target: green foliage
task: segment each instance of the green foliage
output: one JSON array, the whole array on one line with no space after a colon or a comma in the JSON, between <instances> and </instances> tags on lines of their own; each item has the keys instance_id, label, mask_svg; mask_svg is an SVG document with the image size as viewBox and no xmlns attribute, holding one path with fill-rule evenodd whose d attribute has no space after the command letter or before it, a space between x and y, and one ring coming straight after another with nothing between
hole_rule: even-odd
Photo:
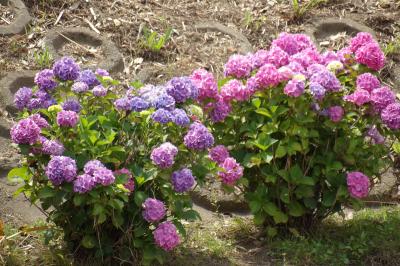
<instances>
[{"instance_id":1,"label":"green foliage","mask_svg":"<svg viewBox=\"0 0 400 266\"><path fill-rule=\"evenodd\" d=\"M393 40L388 43L384 49L384 52L386 56L389 56L395 54L399 54L400 52L400 36L396 36Z\"/></svg>"},{"instance_id":2,"label":"green foliage","mask_svg":"<svg viewBox=\"0 0 400 266\"><path fill-rule=\"evenodd\" d=\"M35 62L38 68L48 68L50 67L53 60L52 56L49 52L48 48L43 49L45 50L35 52L34 55Z\"/></svg>"},{"instance_id":3,"label":"green foliage","mask_svg":"<svg viewBox=\"0 0 400 266\"><path fill-rule=\"evenodd\" d=\"M148 27L144 27L143 30L143 35L141 41L141 45L146 49L150 51L155 53L159 53L161 49L165 47L170 39L172 34L173 30L171 27L167 29L165 33L164 34L160 34L157 32L147 28Z\"/></svg>"},{"instance_id":4,"label":"green foliage","mask_svg":"<svg viewBox=\"0 0 400 266\"><path fill-rule=\"evenodd\" d=\"M300 18L304 16L305 14L306 13L315 8L320 4L328 2L330 0L310 0L304 3L302 3L298 0L292 0L292 5L294 13L295 18Z\"/></svg>"}]
</instances>

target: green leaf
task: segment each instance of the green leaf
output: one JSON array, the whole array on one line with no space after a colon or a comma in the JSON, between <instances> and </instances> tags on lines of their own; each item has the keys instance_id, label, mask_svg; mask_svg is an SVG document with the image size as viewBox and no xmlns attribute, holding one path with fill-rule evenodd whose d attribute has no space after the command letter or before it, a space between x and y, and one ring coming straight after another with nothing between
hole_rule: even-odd
<instances>
[{"instance_id":1,"label":"green leaf","mask_svg":"<svg viewBox=\"0 0 400 266\"><path fill-rule=\"evenodd\" d=\"M55 188L48 187L50 186L46 186L42 188L41 188L38 193L38 197L42 199L54 197L57 193L54 189Z\"/></svg>"},{"instance_id":2,"label":"green leaf","mask_svg":"<svg viewBox=\"0 0 400 266\"><path fill-rule=\"evenodd\" d=\"M255 110L255 112L264 116L271 118L272 116L272 115L269 110L268 110L265 108L259 108Z\"/></svg>"},{"instance_id":3,"label":"green leaf","mask_svg":"<svg viewBox=\"0 0 400 266\"><path fill-rule=\"evenodd\" d=\"M104 223L106 221L107 217L105 213L103 212L104 213L100 213L99 217L98 215L97 223L100 224Z\"/></svg>"},{"instance_id":4,"label":"green leaf","mask_svg":"<svg viewBox=\"0 0 400 266\"><path fill-rule=\"evenodd\" d=\"M184 220L194 221L198 219L201 220L201 217L197 211L193 210L190 210L186 211L181 214L181 218L186 219Z\"/></svg>"},{"instance_id":5,"label":"green leaf","mask_svg":"<svg viewBox=\"0 0 400 266\"><path fill-rule=\"evenodd\" d=\"M115 199L111 199L109 203L113 208L118 210L122 210L124 206L124 204L121 200Z\"/></svg>"},{"instance_id":6,"label":"green leaf","mask_svg":"<svg viewBox=\"0 0 400 266\"><path fill-rule=\"evenodd\" d=\"M7 176L7 177L9 181L14 183L16 182L20 182L24 180L26 181L29 180L29 169L26 167L23 167L19 168L15 168L10 171Z\"/></svg>"},{"instance_id":7,"label":"green leaf","mask_svg":"<svg viewBox=\"0 0 400 266\"><path fill-rule=\"evenodd\" d=\"M261 208L262 206L260 201L250 201L249 206L251 210L252 213L254 214L258 212Z\"/></svg>"},{"instance_id":8,"label":"green leaf","mask_svg":"<svg viewBox=\"0 0 400 266\"><path fill-rule=\"evenodd\" d=\"M95 205L94 203L93 214L94 215L100 215L100 214L105 212L105 210L104 206L98 203L96 203Z\"/></svg>"},{"instance_id":9,"label":"green leaf","mask_svg":"<svg viewBox=\"0 0 400 266\"><path fill-rule=\"evenodd\" d=\"M266 232L267 232L267 236L270 238L274 238L278 233L278 232L277 228L269 226L268 225Z\"/></svg>"},{"instance_id":10,"label":"green leaf","mask_svg":"<svg viewBox=\"0 0 400 266\"><path fill-rule=\"evenodd\" d=\"M290 218L286 214L280 211L274 216L273 215L274 222L277 224L282 223L286 223L288 222L288 218Z\"/></svg>"},{"instance_id":11,"label":"green leaf","mask_svg":"<svg viewBox=\"0 0 400 266\"><path fill-rule=\"evenodd\" d=\"M297 187L295 191L296 197L300 199L301 198L310 198L314 196L314 187L306 185L301 185Z\"/></svg>"},{"instance_id":12,"label":"green leaf","mask_svg":"<svg viewBox=\"0 0 400 266\"><path fill-rule=\"evenodd\" d=\"M289 189L285 187L282 187L280 193L280 198L284 203L288 203L290 202L290 198Z\"/></svg>"},{"instance_id":13,"label":"green leaf","mask_svg":"<svg viewBox=\"0 0 400 266\"><path fill-rule=\"evenodd\" d=\"M314 186L316 183L316 179L315 181L313 177L303 176L305 177L296 180L296 184L300 184L305 185Z\"/></svg>"},{"instance_id":14,"label":"green leaf","mask_svg":"<svg viewBox=\"0 0 400 266\"><path fill-rule=\"evenodd\" d=\"M140 191L136 191L134 196L134 200L137 206L141 207L143 202L144 202L147 197L147 196L144 192Z\"/></svg>"},{"instance_id":15,"label":"green leaf","mask_svg":"<svg viewBox=\"0 0 400 266\"><path fill-rule=\"evenodd\" d=\"M275 156L276 158L280 158L284 157L287 153L287 151L286 147L282 144L280 143L278 147L275 152Z\"/></svg>"},{"instance_id":16,"label":"green leaf","mask_svg":"<svg viewBox=\"0 0 400 266\"><path fill-rule=\"evenodd\" d=\"M263 206L264 211L268 214L272 216L275 216L279 211L278 207L272 202L265 202Z\"/></svg>"},{"instance_id":17,"label":"green leaf","mask_svg":"<svg viewBox=\"0 0 400 266\"><path fill-rule=\"evenodd\" d=\"M90 235L85 235L82 240L81 243L83 247L90 249L94 247L95 247L96 243L96 238L94 236Z\"/></svg>"},{"instance_id":18,"label":"green leaf","mask_svg":"<svg viewBox=\"0 0 400 266\"><path fill-rule=\"evenodd\" d=\"M300 203L296 201L292 201L289 205L288 203L289 213L289 215L296 217L300 217L301 216L305 213L305 209L304 208Z\"/></svg>"},{"instance_id":19,"label":"green leaf","mask_svg":"<svg viewBox=\"0 0 400 266\"><path fill-rule=\"evenodd\" d=\"M123 223L124 223L124 219L122 215L119 213L115 213L112 217L112 222L115 227L120 228Z\"/></svg>"},{"instance_id":20,"label":"green leaf","mask_svg":"<svg viewBox=\"0 0 400 266\"><path fill-rule=\"evenodd\" d=\"M255 214L253 220L256 225L262 225L264 222L266 217L264 213L263 212L259 212Z\"/></svg>"},{"instance_id":21,"label":"green leaf","mask_svg":"<svg viewBox=\"0 0 400 266\"><path fill-rule=\"evenodd\" d=\"M258 98L253 98L252 101L253 106L256 106L254 107L259 108L261 104L261 100Z\"/></svg>"},{"instance_id":22,"label":"green leaf","mask_svg":"<svg viewBox=\"0 0 400 266\"><path fill-rule=\"evenodd\" d=\"M332 191L328 191L323 194L322 204L326 207L330 207L334 205L336 198L336 193Z\"/></svg>"},{"instance_id":23,"label":"green leaf","mask_svg":"<svg viewBox=\"0 0 400 266\"><path fill-rule=\"evenodd\" d=\"M272 145L278 141L270 137L271 136L265 133L260 133L257 138L253 143L253 144L259 148L264 151L270 147ZM271 159L272 161L272 158Z\"/></svg>"},{"instance_id":24,"label":"green leaf","mask_svg":"<svg viewBox=\"0 0 400 266\"><path fill-rule=\"evenodd\" d=\"M79 194L75 194L73 201L75 206L80 206L83 202L85 198L83 195Z\"/></svg>"},{"instance_id":25,"label":"green leaf","mask_svg":"<svg viewBox=\"0 0 400 266\"><path fill-rule=\"evenodd\" d=\"M317 201L313 198L305 198L303 201L305 206L309 209L315 209L317 206Z\"/></svg>"}]
</instances>

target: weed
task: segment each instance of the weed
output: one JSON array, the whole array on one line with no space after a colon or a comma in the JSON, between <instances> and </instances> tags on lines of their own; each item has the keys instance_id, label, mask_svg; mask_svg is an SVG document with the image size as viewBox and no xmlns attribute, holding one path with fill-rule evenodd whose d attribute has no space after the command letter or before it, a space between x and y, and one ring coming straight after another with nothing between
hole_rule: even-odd
<instances>
[{"instance_id":1,"label":"weed","mask_svg":"<svg viewBox=\"0 0 400 266\"><path fill-rule=\"evenodd\" d=\"M45 50L39 51L34 53L34 57L36 65L41 69L48 68L50 67L53 59L51 54L49 52L48 48L43 49Z\"/></svg>"},{"instance_id":2,"label":"weed","mask_svg":"<svg viewBox=\"0 0 400 266\"><path fill-rule=\"evenodd\" d=\"M384 49L384 52L386 56L389 56L395 54L399 54L400 52L400 35L398 35L394 40L389 42Z\"/></svg>"},{"instance_id":3,"label":"weed","mask_svg":"<svg viewBox=\"0 0 400 266\"><path fill-rule=\"evenodd\" d=\"M146 27L144 27L143 30L143 36L141 42L141 46L150 51L154 53L159 53L162 48L165 47L171 37L173 30L171 27L167 29L165 33L161 34Z\"/></svg>"},{"instance_id":4,"label":"weed","mask_svg":"<svg viewBox=\"0 0 400 266\"><path fill-rule=\"evenodd\" d=\"M310 0L305 3L301 3L301 1L299 0L292 0L292 4L294 13L294 17L298 19L299 18L303 17L305 14L319 5L323 3L325 3L329 1L330 0Z\"/></svg>"}]
</instances>

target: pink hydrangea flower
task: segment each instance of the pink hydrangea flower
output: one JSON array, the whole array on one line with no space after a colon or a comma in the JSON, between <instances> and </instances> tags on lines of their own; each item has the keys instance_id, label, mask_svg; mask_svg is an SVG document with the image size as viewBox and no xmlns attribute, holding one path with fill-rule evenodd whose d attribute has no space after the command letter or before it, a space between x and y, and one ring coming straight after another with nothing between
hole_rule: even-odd
<instances>
[{"instance_id":1,"label":"pink hydrangea flower","mask_svg":"<svg viewBox=\"0 0 400 266\"><path fill-rule=\"evenodd\" d=\"M144 201L143 206L144 210L142 214L144 219L149 222L155 222L159 221L165 217L166 213L166 209L164 204L162 201L152 198L148 198Z\"/></svg>"},{"instance_id":2,"label":"pink hydrangea flower","mask_svg":"<svg viewBox=\"0 0 400 266\"><path fill-rule=\"evenodd\" d=\"M366 90L362 89L358 89L352 94L344 96L344 100L351 102L359 106L369 102L370 100L370 93Z\"/></svg>"},{"instance_id":3,"label":"pink hydrangea flower","mask_svg":"<svg viewBox=\"0 0 400 266\"><path fill-rule=\"evenodd\" d=\"M332 51L327 51L323 53L321 57L321 64L326 65L333 61L340 61L340 59L336 52Z\"/></svg>"},{"instance_id":4,"label":"pink hydrangea flower","mask_svg":"<svg viewBox=\"0 0 400 266\"><path fill-rule=\"evenodd\" d=\"M339 59L343 64L348 65L352 63L353 62L353 58L354 54L353 53L350 49L349 47L345 47L343 48L337 52Z\"/></svg>"},{"instance_id":5,"label":"pink hydrangea flower","mask_svg":"<svg viewBox=\"0 0 400 266\"><path fill-rule=\"evenodd\" d=\"M312 48L308 48L292 56L290 59L291 62L296 62L300 64L305 68L306 68L311 65L317 63L321 63L322 61L321 55L318 52L318 51Z\"/></svg>"},{"instance_id":6,"label":"pink hydrangea flower","mask_svg":"<svg viewBox=\"0 0 400 266\"><path fill-rule=\"evenodd\" d=\"M375 89L379 88L381 84L377 77L374 75L370 73L365 73L358 76L356 81L356 85L358 89L363 89L369 91L367 92L371 92Z\"/></svg>"},{"instance_id":7,"label":"pink hydrangea flower","mask_svg":"<svg viewBox=\"0 0 400 266\"><path fill-rule=\"evenodd\" d=\"M241 78L248 77L250 74L252 70L252 62L250 57L249 56L239 55L233 55L227 60L229 61L225 64L224 75L226 76L230 76L235 77L240 79Z\"/></svg>"},{"instance_id":8,"label":"pink hydrangea flower","mask_svg":"<svg viewBox=\"0 0 400 266\"><path fill-rule=\"evenodd\" d=\"M364 32L360 32L354 37L350 40L350 44L349 49L353 52L355 53L359 48L369 43L375 43L375 41L373 37L370 33Z\"/></svg>"},{"instance_id":9,"label":"pink hydrangea flower","mask_svg":"<svg viewBox=\"0 0 400 266\"><path fill-rule=\"evenodd\" d=\"M372 91L371 96L371 101L374 108L377 112L381 112L387 106L395 102L396 97L392 90L388 87L384 86L384 87L379 88Z\"/></svg>"},{"instance_id":10,"label":"pink hydrangea flower","mask_svg":"<svg viewBox=\"0 0 400 266\"><path fill-rule=\"evenodd\" d=\"M285 51L280 48L276 46L272 46L268 53L267 63L268 63L272 64L278 68L282 66L287 65L289 62L289 56Z\"/></svg>"},{"instance_id":11,"label":"pink hydrangea flower","mask_svg":"<svg viewBox=\"0 0 400 266\"><path fill-rule=\"evenodd\" d=\"M219 164L222 164L225 160L225 159L229 157L229 152L227 148L225 146L221 145L218 145L209 150L209 158L213 161Z\"/></svg>"},{"instance_id":12,"label":"pink hydrangea flower","mask_svg":"<svg viewBox=\"0 0 400 266\"><path fill-rule=\"evenodd\" d=\"M271 64L265 64L265 65L261 67L257 73L256 72L255 78L260 89L261 88L267 88L270 86L275 86L279 84L281 80L280 74L279 73L275 66Z\"/></svg>"},{"instance_id":13,"label":"pink hydrangea flower","mask_svg":"<svg viewBox=\"0 0 400 266\"><path fill-rule=\"evenodd\" d=\"M153 235L156 245L166 251L169 251L173 249L177 246L178 246L180 242L180 238L177 232L177 230L174 224L170 221L166 221L166 222L161 223L153 233Z\"/></svg>"},{"instance_id":14,"label":"pink hydrangea flower","mask_svg":"<svg viewBox=\"0 0 400 266\"><path fill-rule=\"evenodd\" d=\"M251 56L251 59L253 68L259 68L265 64L269 63L268 62L269 55L269 51L261 49L262 50L259 50Z\"/></svg>"},{"instance_id":15,"label":"pink hydrangea flower","mask_svg":"<svg viewBox=\"0 0 400 266\"><path fill-rule=\"evenodd\" d=\"M303 81L295 80L290 80L287 84L284 89L284 93L289 96L292 97L298 97L303 94L305 88L305 84Z\"/></svg>"},{"instance_id":16,"label":"pink hydrangea flower","mask_svg":"<svg viewBox=\"0 0 400 266\"><path fill-rule=\"evenodd\" d=\"M21 144L29 144L31 145L35 143L39 140L41 130L39 126L31 119L30 118L26 118L19 121L17 124L12 127L10 132L11 138L14 143Z\"/></svg>"},{"instance_id":17,"label":"pink hydrangea flower","mask_svg":"<svg viewBox=\"0 0 400 266\"><path fill-rule=\"evenodd\" d=\"M387 125L390 129L400 129L400 103L398 103L396 102L389 105L382 111L381 116L382 122Z\"/></svg>"},{"instance_id":18,"label":"pink hydrangea flower","mask_svg":"<svg viewBox=\"0 0 400 266\"><path fill-rule=\"evenodd\" d=\"M218 172L218 176L221 178L222 182L228 185L232 185L239 179L243 176L243 167L238 163L237 163L235 159L231 157L227 157L221 165L220 163L220 167L223 168L223 171Z\"/></svg>"},{"instance_id":19,"label":"pink hydrangea flower","mask_svg":"<svg viewBox=\"0 0 400 266\"><path fill-rule=\"evenodd\" d=\"M197 69L192 73L191 77L190 77L193 83L198 89L199 91L198 100L202 101L208 98L216 98L216 97L218 93L218 86L213 74L203 69Z\"/></svg>"},{"instance_id":20,"label":"pink hydrangea flower","mask_svg":"<svg viewBox=\"0 0 400 266\"><path fill-rule=\"evenodd\" d=\"M367 196L369 192L369 188L370 184L369 178L367 176L360 172L354 171L355 172L351 172L347 173L347 182L348 190L351 196L355 198L363 198Z\"/></svg>"},{"instance_id":21,"label":"pink hydrangea flower","mask_svg":"<svg viewBox=\"0 0 400 266\"><path fill-rule=\"evenodd\" d=\"M381 70L384 67L385 63L385 56L378 43L372 42L374 43L369 43L361 47L356 51L356 55L355 57L357 62L365 65L371 69L377 71Z\"/></svg>"}]
</instances>

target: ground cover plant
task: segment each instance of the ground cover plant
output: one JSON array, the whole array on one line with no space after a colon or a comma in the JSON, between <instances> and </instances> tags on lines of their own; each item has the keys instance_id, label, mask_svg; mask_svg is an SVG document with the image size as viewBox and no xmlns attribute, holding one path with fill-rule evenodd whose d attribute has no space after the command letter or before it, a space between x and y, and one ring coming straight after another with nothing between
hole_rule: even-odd
<instances>
[{"instance_id":1,"label":"ground cover plant","mask_svg":"<svg viewBox=\"0 0 400 266\"><path fill-rule=\"evenodd\" d=\"M20 110L18 122L11 128L11 138L24 156L23 165L10 171L8 177L14 181L21 181L23 185L17 192L26 194L33 203L38 203L48 215L48 220L60 228L69 247L75 254L107 261L112 258L122 260L141 259L143 263L149 263L155 259L161 262L165 251L170 251L178 245L185 232L181 220L195 220L199 216L193 209L187 192L195 186L196 180L200 183L207 169L198 165L207 160L206 151L213 146L214 139L208 130L192 113L193 105L199 94L197 86L187 77L176 77L163 86L147 85L141 88L129 87L125 89L104 70L82 70L72 58L64 57L54 63L52 69L46 69L37 73L34 88L22 87L15 95L15 106Z\"/></svg>"},{"instance_id":2,"label":"ground cover plant","mask_svg":"<svg viewBox=\"0 0 400 266\"><path fill-rule=\"evenodd\" d=\"M385 56L378 44L369 33L360 33L351 40L348 46L338 51L319 52L307 35L282 33L272 43L270 50L260 50L253 54L232 56L225 65L225 78L216 82L211 74L198 69L192 74L192 79L203 84L204 96L202 100L204 112L210 118L207 122L212 129L218 146L210 151L210 157L216 164L230 171L220 172L219 176L231 191L234 184L243 191L253 213L256 224L264 225L270 235L276 235L279 228L307 230L328 216L341 210L345 203L357 208L361 199L367 196L371 187L389 167L392 162L389 155L391 145L398 139L400 124L400 105L394 92L379 80L379 71L385 66Z\"/></svg>"}]
</instances>

